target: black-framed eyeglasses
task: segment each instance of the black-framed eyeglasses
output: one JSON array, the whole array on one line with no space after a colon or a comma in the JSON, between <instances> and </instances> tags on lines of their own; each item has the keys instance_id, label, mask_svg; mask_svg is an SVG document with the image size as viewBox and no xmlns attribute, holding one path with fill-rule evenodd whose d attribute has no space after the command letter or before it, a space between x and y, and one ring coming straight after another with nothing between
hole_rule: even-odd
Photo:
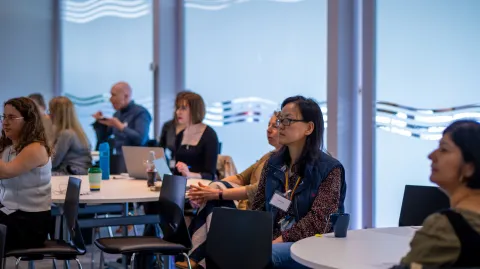
<instances>
[{"instance_id":1,"label":"black-framed eyeglasses","mask_svg":"<svg viewBox=\"0 0 480 269\"><path fill-rule=\"evenodd\" d=\"M18 117L11 115L0 115L0 121L2 121L2 122L6 120L10 121L22 119L25 117Z\"/></svg>"},{"instance_id":2,"label":"black-framed eyeglasses","mask_svg":"<svg viewBox=\"0 0 480 269\"><path fill-rule=\"evenodd\" d=\"M278 118L276 121L277 126L281 126L279 125L281 124L285 126L289 126L293 123L298 122L307 122L307 121L302 119L302 120L286 118Z\"/></svg>"}]
</instances>

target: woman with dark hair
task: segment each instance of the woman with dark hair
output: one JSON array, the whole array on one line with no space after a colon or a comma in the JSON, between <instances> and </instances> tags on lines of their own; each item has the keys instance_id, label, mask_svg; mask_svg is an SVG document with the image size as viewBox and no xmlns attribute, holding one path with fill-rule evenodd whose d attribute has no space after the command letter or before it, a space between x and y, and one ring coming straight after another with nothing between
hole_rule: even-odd
<instances>
[{"instance_id":1,"label":"woman with dark hair","mask_svg":"<svg viewBox=\"0 0 480 269\"><path fill-rule=\"evenodd\" d=\"M480 123L470 120L462 120L453 123L445 129L438 148L433 151L428 157L432 161L430 180L443 189L450 199L451 208L431 215L425 220L421 229L417 231L411 242L411 250L400 262L405 265L416 263L421 265L434 266L450 266L458 268L474 268L480 267L479 251L480 241Z\"/></svg>"},{"instance_id":2,"label":"woman with dark hair","mask_svg":"<svg viewBox=\"0 0 480 269\"><path fill-rule=\"evenodd\" d=\"M176 108L176 118L179 124L182 124L186 127L176 137L175 167L177 173L188 178L207 179L211 180L215 179L217 161L219 150L219 144L216 132L209 126L202 123L206 113L205 103L200 95L192 92L187 92L177 99Z\"/></svg>"},{"instance_id":3,"label":"woman with dark hair","mask_svg":"<svg viewBox=\"0 0 480 269\"><path fill-rule=\"evenodd\" d=\"M330 231L327 220L331 213L344 212L344 202L346 191L346 186L343 166L340 162L322 151L323 143L324 123L321 109L314 100L300 96L295 96L286 99L281 105L282 109L277 121L279 132L279 143L284 146L277 152L273 154L264 167L253 204L251 209L271 212L274 219L273 224L273 237L272 260L274 268L306 268L293 260L290 255L290 246L295 242L301 239ZM278 198L290 205L286 208L275 202Z\"/></svg>"},{"instance_id":4,"label":"woman with dark hair","mask_svg":"<svg viewBox=\"0 0 480 269\"><path fill-rule=\"evenodd\" d=\"M282 147L278 142L278 130L276 122L277 118L275 112L269 122L266 132L268 143L275 148L274 151L269 152L262 157L248 168L239 174L225 178L220 181L213 182L208 186L204 186L200 182L198 186L191 185L188 194L191 203L201 205L196 215L192 220L189 229L192 239L193 245L192 249L189 253L191 268L206 268L205 258L206 254L206 240L210 224L208 220L216 207L225 207L243 209L251 209L251 203L257 191L258 182L265 163L275 151ZM177 268L188 268L188 263L185 261L176 263ZM240 202L236 205L235 201L243 200L247 203Z\"/></svg>"},{"instance_id":5,"label":"woman with dark hair","mask_svg":"<svg viewBox=\"0 0 480 269\"><path fill-rule=\"evenodd\" d=\"M41 115L34 101L28 98L22 97L8 100L4 106L4 113L1 117L3 129L0 139L0 152L1 156L0 165L0 223L7 226L6 250L41 247L46 239L50 223L51 189L50 183L52 166L50 158L52 153L47 141Z\"/></svg>"}]
</instances>

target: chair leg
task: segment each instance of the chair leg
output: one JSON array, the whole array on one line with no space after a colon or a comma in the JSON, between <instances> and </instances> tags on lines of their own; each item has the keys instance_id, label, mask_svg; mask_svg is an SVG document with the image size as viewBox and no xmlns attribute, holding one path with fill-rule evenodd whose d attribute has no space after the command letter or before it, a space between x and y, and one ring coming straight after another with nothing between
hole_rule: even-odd
<instances>
[{"instance_id":1,"label":"chair leg","mask_svg":"<svg viewBox=\"0 0 480 269\"><path fill-rule=\"evenodd\" d=\"M161 257L161 256L160 254L156 254L157 264L159 268L163 268Z\"/></svg>"},{"instance_id":2,"label":"chair leg","mask_svg":"<svg viewBox=\"0 0 480 269\"><path fill-rule=\"evenodd\" d=\"M15 268L18 269L19 267L19 263L20 263L22 258L20 257L18 258L17 259L15 264Z\"/></svg>"},{"instance_id":3,"label":"chair leg","mask_svg":"<svg viewBox=\"0 0 480 269\"><path fill-rule=\"evenodd\" d=\"M79 269L83 269L81 264L78 258L74 260L78 263L77 264Z\"/></svg>"},{"instance_id":4,"label":"chair leg","mask_svg":"<svg viewBox=\"0 0 480 269\"><path fill-rule=\"evenodd\" d=\"M188 254L184 253L181 254L186 258L188 266L189 269L192 269L190 261Z\"/></svg>"},{"instance_id":5,"label":"chair leg","mask_svg":"<svg viewBox=\"0 0 480 269\"><path fill-rule=\"evenodd\" d=\"M135 255L137 254L133 253L131 257L130 264L130 269L134 269L135 265Z\"/></svg>"},{"instance_id":6,"label":"chair leg","mask_svg":"<svg viewBox=\"0 0 480 269\"><path fill-rule=\"evenodd\" d=\"M99 269L103 269L104 267L104 254L102 250L100 253Z\"/></svg>"}]
</instances>

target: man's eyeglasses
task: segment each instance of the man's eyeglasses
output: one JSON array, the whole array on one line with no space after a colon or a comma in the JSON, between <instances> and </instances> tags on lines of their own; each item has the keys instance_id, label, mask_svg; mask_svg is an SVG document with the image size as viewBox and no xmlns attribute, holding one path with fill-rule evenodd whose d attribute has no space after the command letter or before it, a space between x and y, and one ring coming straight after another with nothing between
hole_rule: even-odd
<instances>
[{"instance_id":1,"label":"man's eyeglasses","mask_svg":"<svg viewBox=\"0 0 480 269\"><path fill-rule=\"evenodd\" d=\"M2 121L2 122L6 120L10 121L22 119L25 117L18 117L11 115L0 115L0 121Z\"/></svg>"},{"instance_id":2,"label":"man's eyeglasses","mask_svg":"<svg viewBox=\"0 0 480 269\"><path fill-rule=\"evenodd\" d=\"M304 120L291 119L287 118L278 118L276 121L277 126L281 126L279 125L281 124L285 126L289 126L293 123L298 122L308 122Z\"/></svg>"}]
</instances>

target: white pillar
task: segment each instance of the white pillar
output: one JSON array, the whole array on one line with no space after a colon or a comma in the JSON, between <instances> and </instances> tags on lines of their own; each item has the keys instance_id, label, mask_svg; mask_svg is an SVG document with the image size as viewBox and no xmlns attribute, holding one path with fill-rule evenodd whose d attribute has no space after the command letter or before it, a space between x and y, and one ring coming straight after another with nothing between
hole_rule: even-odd
<instances>
[{"instance_id":1,"label":"white pillar","mask_svg":"<svg viewBox=\"0 0 480 269\"><path fill-rule=\"evenodd\" d=\"M329 0L328 5L328 15L327 74L327 97L328 119L327 137L328 151L343 163L346 172L347 194L345 202L347 212L351 214L350 228L360 228L362 211L357 202L362 197L358 190L361 190L360 174L359 151L357 140L360 128L358 113L359 98L358 79L357 31L356 22L357 15L356 10L357 1L347 0Z\"/></svg>"}]
</instances>

